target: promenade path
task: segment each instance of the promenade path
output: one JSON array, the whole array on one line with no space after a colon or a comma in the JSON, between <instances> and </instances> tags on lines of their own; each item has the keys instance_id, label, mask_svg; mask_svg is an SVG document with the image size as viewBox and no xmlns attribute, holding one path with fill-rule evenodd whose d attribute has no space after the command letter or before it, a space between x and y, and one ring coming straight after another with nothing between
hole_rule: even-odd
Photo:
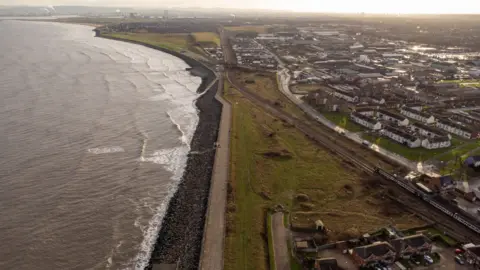
<instances>
[{"instance_id":1,"label":"promenade path","mask_svg":"<svg viewBox=\"0 0 480 270\"><path fill-rule=\"evenodd\" d=\"M225 224L225 215L227 196L227 184L229 175L230 145L230 135L232 114L231 113L231 106L222 96L224 82L221 73L219 76L219 85L216 96L217 100L222 103L222 111L217 142L217 146L211 183L207 213L204 231L204 236L199 266L200 270L219 270L223 269Z\"/></svg>"}]
</instances>

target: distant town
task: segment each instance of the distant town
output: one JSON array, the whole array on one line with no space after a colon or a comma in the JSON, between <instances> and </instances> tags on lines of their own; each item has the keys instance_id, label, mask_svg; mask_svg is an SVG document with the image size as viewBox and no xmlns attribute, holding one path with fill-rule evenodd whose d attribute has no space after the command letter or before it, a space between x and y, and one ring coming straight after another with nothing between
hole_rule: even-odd
<instances>
[{"instance_id":1,"label":"distant town","mask_svg":"<svg viewBox=\"0 0 480 270\"><path fill-rule=\"evenodd\" d=\"M480 96L480 36L478 16L410 17L354 16L275 14L254 15L244 11L235 15L211 11L167 10L154 13L137 10L116 10L92 16L53 19L57 21L96 25L97 36L137 42L187 56L202 63L215 73L219 81L218 95L231 105L230 144L215 147L229 149L231 166L225 189L225 205L213 205L225 213L223 232L216 236L226 240L220 256L225 269L480 269ZM208 254L202 253L199 265L209 265L204 260ZM52 15L52 8L47 8L46 15Z\"/></svg>"}]
</instances>

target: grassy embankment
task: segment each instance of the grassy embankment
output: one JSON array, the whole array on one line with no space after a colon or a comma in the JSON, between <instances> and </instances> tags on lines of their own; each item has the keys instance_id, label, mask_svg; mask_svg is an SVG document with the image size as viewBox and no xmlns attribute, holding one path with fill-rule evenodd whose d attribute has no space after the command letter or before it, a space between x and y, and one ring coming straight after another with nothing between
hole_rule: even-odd
<instances>
[{"instance_id":1,"label":"grassy embankment","mask_svg":"<svg viewBox=\"0 0 480 270\"><path fill-rule=\"evenodd\" d=\"M187 51L193 54L193 58L204 58L208 56L202 47L207 47L216 46L219 42L218 36L214 33L206 32L201 32L189 34L179 33L160 34L158 33L131 33L104 33L104 35L113 37L142 42L148 44L162 48L178 52L183 52Z\"/></svg>"},{"instance_id":2,"label":"grassy embankment","mask_svg":"<svg viewBox=\"0 0 480 270\"><path fill-rule=\"evenodd\" d=\"M444 80L439 82L440 83L457 83L461 86L459 87L480 87L480 80Z\"/></svg>"},{"instance_id":3,"label":"grassy embankment","mask_svg":"<svg viewBox=\"0 0 480 270\"><path fill-rule=\"evenodd\" d=\"M423 161L445 154L460 146L464 141L454 138L453 137L451 141L452 145L448 148L434 149L429 150L422 147L414 148L410 148L407 146L396 142L388 138L374 135L370 134L363 134L362 138L383 148L390 151L398 154L410 160L415 161Z\"/></svg>"},{"instance_id":4,"label":"grassy embankment","mask_svg":"<svg viewBox=\"0 0 480 270\"><path fill-rule=\"evenodd\" d=\"M224 97L231 102L233 111L232 119L231 152L231 174L228 189L228 200L226 224L225 269L269 269L268 261L269 253L266 220L267 209L279 204L283 205L287 210L292 211L292 223L308 226L312 226L315 219L322 219L330 231L328 239L333 240L371 231L388 224L395 224L402 228L419 225L421 221L403 212L381 197L379 189L368 187L364 184L366 176L359 175L356 170L318 146L293 127L270 115L260 108L254 105L226 82ZM261 91L263 95L271 95L279 98L277 89L266 88ZM303 203L295 199L297 194L305 194L309 200Z\"/></svg>"}]
</instances>

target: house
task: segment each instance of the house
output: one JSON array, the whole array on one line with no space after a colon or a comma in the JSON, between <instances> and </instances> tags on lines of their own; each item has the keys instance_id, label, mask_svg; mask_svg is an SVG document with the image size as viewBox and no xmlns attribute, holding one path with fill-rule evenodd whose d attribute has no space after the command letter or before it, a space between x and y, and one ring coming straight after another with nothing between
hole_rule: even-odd
<instances>
[{"instance_id":1,"label":"house","mask_svg":"<svg viewBox=\"0 0 480 270\"><path fill-rule=\"evenodd\" d=\"M473 263L471 264L478 265L476 266L480 265L480 245L467 244L463 246L463 247L465 251L465 257L468 259L466 260Z\"/></svg>"},{"instance_id":2,"label":"house","mask_svg":"<svg viewBox=\"0 0 480 270\"><path fill-rule=\"evenodd\" d=\"M388 263L393 263L395 259L396 253L394 248L387 242L377 242L372 244L364 246L357 247L352 250L353 259L358 266L365 266L376 262L381 261Z\"/></svg>"},{"instance_id":3,"label":"house","mask_svg":"<svg viewBox=\"0 0 480 270\"><path fill-rule=\"evenodd\" d=\"M480 137L480 133L469 128L456 123L451 121L447 119L438 119L436 125L437 127L442 129L450 133L469 139L475 139Z\"/></svg>"},{"instance_id":4,"label":"house","mask_svg":"<svg viewBox=\"0 0 480 270\"><path fill-rule=\"evenodd\" d=\"M314 269L317 270L337 270L338 268L338 264L336 259L334 258L318 258L315 260Z\"/></svg>"},{"instance_id":5,"label":"house","mask_svg":"<svg viewBox=\"0 0 480 270\"><path fill-rule=\"evenodd\" d=\"M401 115L389 111L383 110L379 110L377 114L379 118L384 120L396 123L399 126L406 126L409 124L409 120L405 117Z\"/></svg>"},{"instance_id":6,"label":"house","mask_svg":"<svg viewBox=\"0 0 480 270\"><path fill-rule=\"evenodd\" d=\"M356 112L360 114L373 117L375 115L375 111L371 108L357 108L359 109L355 109L355 113Z\"/></svg>"},{"instance_id":7,"label":"house","mask_svg":"<svg viewBox=\"0 0 480 270\"><path fill-rule=\"evenodd\" d=\"M352 113L351 114L351 119L358 124L373 130L379 130L382 128L382 124L377 120L370 116L361 114L362 113L354 112Z\"/></svg>"},{"instance_id":8,"label":"house","mask_svg":"<svg viewBox=\"0 0 480 270\"><path fill-rule=\"evenodd\" d=\"M359 98L354 93L341 90L337 89L336 89L334 93L334 96L345 100L349 102L355 103L358 102Z\"/></svg>"},{"instance_id":9,"label":"house","mask_svg":"<svg viewBox=\"0 0 480 270\"><path fill-rule=\"evenodd\" d=\"M397 258L409 258L414 255L421 255L430 253L432 249L432 241L422 234L416 234L418 235L413 235L395 239L390 241L391 244L395 250Z\"/></svg>"},{"instance_id":10,"label":"house","mask_svg":"<svg viewBox=\"0 0 480 270\"><path fill-rule=\"evenodd\" d=\"M433 115L420 111L407 107L402 107L400 113L408 117L416 120L422 122L429 124L433 124L435 121L435 119Z\"/></svg>"},{"instance_id":11,"label":"house","mask_svg":"<svg viewBox=\"0 0 480 270\"><path fill-rule=\"evenodd\" d=\"M476 168L480 167L480 156L470 156L465 160L464 164L471 167Z\"/></svg>"},{"instance_id":12,"label":"house","mask_svg":"<svg viewBox=\"0 0 480 270\"><path fill-rule=\"evenodd\" d=\"M439 136L437 137L424 139L421 143L422 147L426 148L427 149L432 149L447 148L451 146L451 142L449 137L447 136Z\"/></svg>"},{"instance_id":13,"label":"house","mask_svg":"<svg viewBox=\"0 0 480 270\"><path fill-rule=\"evenodd\" d=\"M425 184L431 189L440 192L445 192L443 191L451 190L455 188L455 181L451 176L447 175L448 176L445 176L429 178L427 183Z\"/></svg>"},{"instance_id":14,"label":"house","mask_svg":"<svg viewBox=\"0 0 480 270\"><path fill-rule=\"evenodd\" d=\"M410 125L410 129L414 132L418 133L420 135L425 136L430 138L441 137L448 137L448 134L445 132L432 126L425 125L420 123L413 123Z\"/></svg>"},{"instance_id":15,"label":"house","mask_svg":"<svg viewBox=\"0 0 480 270\"><path fill-rule=\"evenodd\" d=\"M296 238L294 241L294 248L295 252L302 253L312 253L317 252L317 247L314 240L311 238Z\"/></svg>"},{"instance_id":16,"label":"house","mask_svg":"<svg viewBox=\"0 0 480 270\"><path fill-rule=\"evenodd\" d=\"M385 103L385 99L383 98L376 97L372 97L372 102L378 104L383 104Z\"/></svg>"},{"instance_id":17,"label":"house","mask_svg":"<svg viewBox=\"0 0 480 270\"><path fill-rule=\"evenodd\" d=\"M420 146L421 144L421 140L417 137L416 137L411 134L401 130L394 128L390 126L385 126L384 129L380 130L381 134L399 143L406 145L411 148L415 148Z\"/></svg>"}]
</instances>

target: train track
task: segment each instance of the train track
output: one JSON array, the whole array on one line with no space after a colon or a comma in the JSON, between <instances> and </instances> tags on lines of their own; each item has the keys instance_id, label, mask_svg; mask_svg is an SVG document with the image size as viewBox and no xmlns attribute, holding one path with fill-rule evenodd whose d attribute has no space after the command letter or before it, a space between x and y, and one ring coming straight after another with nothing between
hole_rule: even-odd
<instances>
[{"instance_id":1,"label":"train track","mask_svg":"<svg viewBox=\"0 0 480 270\"><path fill-rule=\"evenodd\" d=\"M356 155L355 153L340 146L337 142L340 138L336 138L337 135L330 130L321 131L318 129L313 129L302 120L296 118L285 112L271 101L260 96L254 93L235 81L232 77L231 71L226 71L226 77L230 84L243 94L249 101L262 108L274 116L290 124L316 142L358 168L369 174L378 175L383 176L383 181L394 189L398 196L396 201L402 204L412 212L436 223L438 227L457 239L463 241L471 241L480 242L480 235L458 222L453 215L449 215L439 211L438 207L433 206L427 201L418 197L410 189L403 186L399 186L397 181L397 185L393 185L391 177L395 177L383 171L380 175L377 168ZM463 217L470 221L471 219ZM388 174L389 177L384 177Z\"/></svg>"}]
</instances>

